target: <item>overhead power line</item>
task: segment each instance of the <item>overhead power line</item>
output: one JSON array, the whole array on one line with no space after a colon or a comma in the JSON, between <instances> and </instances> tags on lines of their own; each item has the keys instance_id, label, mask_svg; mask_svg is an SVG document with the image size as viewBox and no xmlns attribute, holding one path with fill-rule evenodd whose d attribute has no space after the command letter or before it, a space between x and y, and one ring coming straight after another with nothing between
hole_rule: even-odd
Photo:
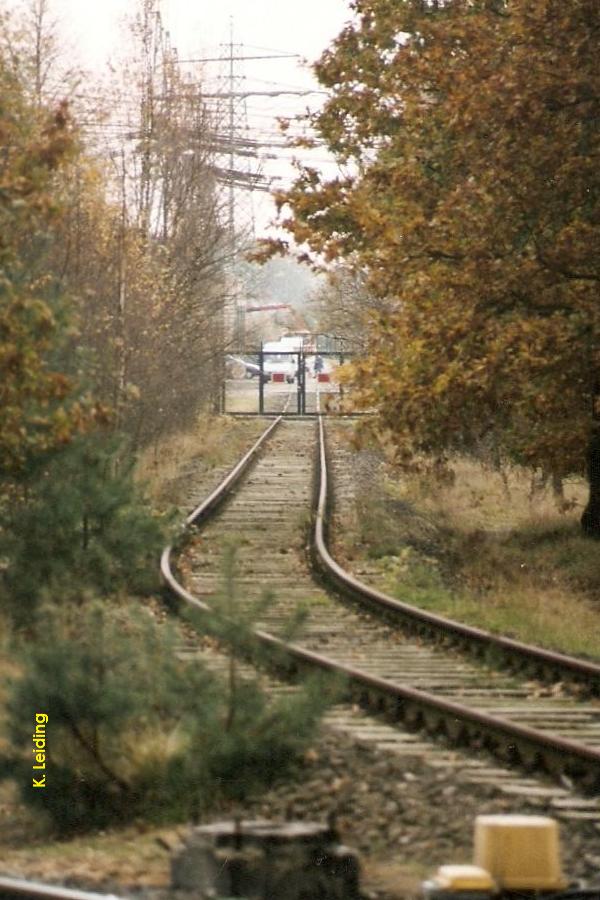
<instances>
[{"instance_id":1,"label":"overhead power line","mask_svg":"<svg viewBox=\"0 0 600 900\"><path fill-rule=\"evenodd\" d=\"M285 54L263 55L237 56L233 58L236 61L259 60L266 60L290 58L301 58L301 54L289 53L283 53ZM223 56L218 57L202 57L176 60L180 63L230 62L232 57Z\"/></svg>"},{"instance_id":2,"label":"overhead power line","mask_svg":"<svg viewBox=\"0 0 600 900\"><path fill-rule=\"evenodd\" d=\"M304 96L316 94L326 95L327 92L315 89L297 90L282 89L275 91L257 91L253 90L228 92L202 93L202 99L217 98L231 98L266 97L275 97L287 95L294 96Z\"/></svg>"}]
</instances>

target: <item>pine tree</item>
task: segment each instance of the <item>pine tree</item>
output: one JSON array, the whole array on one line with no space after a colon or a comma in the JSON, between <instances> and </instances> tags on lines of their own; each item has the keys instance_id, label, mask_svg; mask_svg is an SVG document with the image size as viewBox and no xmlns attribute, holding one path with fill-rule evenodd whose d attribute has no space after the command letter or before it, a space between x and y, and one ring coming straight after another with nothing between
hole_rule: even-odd
<instances>
[{"instance_id":1,"label":"pine tree","mask_svg":"<svg viewBox=\"0 0 600 900\"><path fill-rule=\"evenodd\" d=\"M75 607L44 607L35 641L25 641L16 656L21 673L9 684L7 708L8 748L0 757L0 778L15 778L25 804L45 813L57 832L66 834L142 818L151 821L177 821L195 819L224 804L241 803L257 789L262 789L287 776L314 733L320 714L331 695L318 680L287 696L268 697L255 679L240 676L235 667L224 680L210 673L196 660L186 663L176 656L176 634L165 626L157 626L146 612L104 600ZM47 716L44 770L32 770L32 727L37 715ZM237 625L234 610L229 621L219 626L233 639L239 653L250 625L247 614ZM32 779L46 774L43 786L33 788ZM203 620L203 627L219 628L210 616Z\"/></svg>"},{"instance_id":2,"label":"pine tree","mask_svg":"<svg viewBox=\"0 0 600 900\"><path fill-rule=\"evenodd\" d=\"M51 457L45 464L40 460L27 479L21 479L21 501L0 509L0 553L6 562L0 581L0 602L18 624L30 622L40 602L49 601L55 604L78 603L87 594L115 595L121 592L146 593L158 587L158 558L166 540L167 517L152 514L133 478L131 466L124 469L119 462L118 445L96 434L81 437Z\"/></svg>"},{"instance_id":3,"label":"pine tree","mask_svg":"<svg viewBox=\"0 0 600 900\"><path fill-rule=\"evenodd\" d=\"M213 679L199 666L185 668L174 652L173 635L155 625L149 616L131 608L105 603L89 604L74 615L73 610L55 610L45 613L43 632L20 652L21 676L12 683L8 700L9 748L2 759L2 777L15 777L25 803L45 812L59 832L68 833L144 816L155 819L178 815L189 801L171 791L171 775L182 766L183 737L179 735L180 719L193 696L197 715L210 734L218 697ZM45 759L45 785L37 789L32 786L32 726L38 714L47 716Z\"/></svg>"},{"instance_id":4,"label":"pine tree","mask_svg":"<svg viewBox=\"0 0 600 900\"><path fill-rule=\"evenodd\" d=\"M213 744L209 764L212 784L219 786L219 792L231 799L242 800L255 785L269 786L287 773L290 766L313 733L324 710L340 694L341 686L333 679L326 680L318 674L304 680L297 692L268 698L257 678L240 674L239 659L250 659L258 669L284 670L290 666L284 654L263 647L254 634L258 621L277 599L271 592L265 591L258 599L251 601L241 596L237 577L236 540L232 539L223 546L221 590L210 600L210 612L186 611L185 618L202 635L208 634L218 640L221 650L228 658L226 688L221 698L220 724L211 740ZM281 638L289 641L297 637L306 618L306 611L300 606L283 625ZM195 718L191 723L195 742L202 742L201 726ZM193 764L188 777L196 778Z\"/></svg>"}]
</instances>

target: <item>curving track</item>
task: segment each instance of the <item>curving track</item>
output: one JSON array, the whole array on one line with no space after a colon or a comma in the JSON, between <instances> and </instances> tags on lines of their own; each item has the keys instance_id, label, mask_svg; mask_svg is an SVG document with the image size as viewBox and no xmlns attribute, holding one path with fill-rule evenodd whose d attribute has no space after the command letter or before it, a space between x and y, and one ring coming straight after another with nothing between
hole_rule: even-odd
<instances>
[{"instance_id":1,"label":"curving track","mask_svg":"<svg viewBox=\"0 0 600 900\"><path fill-rule=\"evenodd\" d=\"M509 762L573 778L593 792L600 782L600 706L596 700L581 702L556 690L466 657L454 647L426 644L413 632L424 627L467 643L470 629L425 615L402 605L360 584L332 561L326 547L327 480L324 426L321 418L316 429L313 420L274 421L258 443L231 475L229 488L236 483L217 517L212 515L224 496L218 490L189 517L188 524L204 521L201 534L194 538L187 552L192 571L185 588L178 584L171 573L168 550L163 557L163 574L173 593L199 606L207 605L220 584L220 550L225 539L237 534L239 594L245 604L260 596L265 587L274 590L277 600L259 624L258 636L267 646L286 649L294 667L315 666L347 676L349 697L372 710L385 713L396 725L377 725L370 718L357 727L381 744L405 745L416 740L397 730L397 724L482 749L489 749L504 763L500 768L475 759L470 767L472 780L510 781ZM515 644L501 649L525 666L598 681L600 667L567 658ZM315 471L321 471L314 551L326 576L366 606L374 604L379 614L364 611L317 584L310 563L310 527ZM518 775L512 779L513 793L552 792L557 802L574 815L600 818L600 807L595 800L573 802L564 788L552 788ZM281 638L290 614L301 603L309 613L300 640L289 646ZM348 709L332 713L339 726L352 730ZM481 631L472 636L479 649L489 647L488 637ZM343 521L343 491L338 492L342 497L337 519ZM383 609L388 619L380 620Z\"/></svg>"}]
</instances>

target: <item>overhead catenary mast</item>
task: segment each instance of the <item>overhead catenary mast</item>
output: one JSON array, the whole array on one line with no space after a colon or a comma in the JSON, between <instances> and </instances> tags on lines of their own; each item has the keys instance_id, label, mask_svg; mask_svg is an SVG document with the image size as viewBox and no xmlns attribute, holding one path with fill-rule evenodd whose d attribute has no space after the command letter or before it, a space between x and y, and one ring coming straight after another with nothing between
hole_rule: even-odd
<instances>
[{"instance_id":1,"label":"overhead catenary mast","mask_svg":"<svg viewBox=\"0 0 600 900\"><path fill-rule=\"evenodd\" d=\"M262 174L260 162L250 165L251 159L260 160L269 148L280 149L286 146L286 142L252 138L249 131L247 104L248 99L260 97L305 96L322 92L311 89L301 90L289 89L283 86L274 90L251 90L244 87L245 77L241 69L242 62L258 60L299 59L301 54L280 52L266 53L244 53L244 44L234 42L234 19L230 19L229 43L222 45L224 51L222 55L197 57L177 60L180 64L193 63L221 63L226 74L221 76L220 88L215 91L202 91L203 100L217 100L217 121L220 125L217 137L217 154L221 153L223 161L216 174L226 191L227 229L232 238L232 243L238 251L254 239L254 218L252 196L254 192L271 192L271 182Z\"/></svg>"},{"instance_id":2,"label":"overhead catenary mast","mask_svg":"<svg viewBox=\"0 0 600 900\"><path fill-rule=\"evenodd\" d=\"M227 230L230 258L231 299L227 325L233 342L238 349L243 349L245 341L247 298L236 275L236 259L255 241L255 225L253 193L255 189L270 189L261 173L259 154L253 151L248 124L247 99L258 92L246 90L244 86L245 79L241 67L249 57L245 55L243 44L235 42L233 16L230 20L229 42L223 48L225 52L220 58L228 74L221 89L212 95L221 105L222 114L218 117L225 126L221 135L227 162L217 173L226 190Z\"/></svg>"},{"instance_id":3,"label":"overhead catenary mast","mask_svg":"<svg viewBox=\"0 0 600 900\"><path fill-rule=\"evenodd\" d=\"M230 241L233 253L235 246L235 201L233 177L235 158L234 148L235 128L235 108L234 104L235 82L235 78L234 41L233 43L234 32L233 17L230 17L229 69L229 136L230 146L229 165L230 175L228 187L229 196L228 201L228 212L229 216L228 227Z\"/></svg>"},{"instance_id":4,"label":"overhead catenary mast","mask_svg":"<svg viewBox=\"0 0 600 900\"><path fill-rule=\"evenodd\" d=\"M225 329L229 336L229 341L239 350L243 349L245 339L246 297L243 291L236 263L255 240L254 191L271 192L273 179L266 178L262 171L262 160L277 157L266 153L270 149L281 149L287 145L281 140L266 140L251 136L248 123L247 101L253 97L307 96L322 91L289 89L285 86L267 90L247 89L242 67L246 61L255 60L300 59L299 54L276 51L245 54L243 44L235 41L234 21L231 17L228 42L221 45L223 54L180 59L177 63L221 63L221 72L217 91L202 91L203 100L215 100L217 131L214 148L217 158L214 170L217 178L223 188L223 224L228 242L230 299L225 310Z\"/></svg>"}]
</instances>

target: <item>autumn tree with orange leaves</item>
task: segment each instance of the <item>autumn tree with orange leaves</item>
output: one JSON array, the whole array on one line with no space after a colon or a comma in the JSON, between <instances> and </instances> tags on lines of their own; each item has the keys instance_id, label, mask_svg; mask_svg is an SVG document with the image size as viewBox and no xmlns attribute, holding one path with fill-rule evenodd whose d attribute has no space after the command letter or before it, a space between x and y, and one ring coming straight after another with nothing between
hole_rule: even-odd
<instances>
[{"instance_id":1,"label":"autumn tree with orange leaves","mask_svg":"<svg viewBox=\"0 0 600 900\"><path fill-rule=\"evenodd\" d=\"M385 312L372 314L369 350L349 375L362 405L379 409L379 428L391 435L401 459L420 451L439 455L492 441L506 457L559 476L587 471L591 494L581 522L586 532L600 537L600 126L600 7L595 0L439 0L353 0L354 17L314 67L331 96L314 122L318 133L351 175L324 182L314 171L301 170L293 188L278 199L292 214L282 220L297 241L327 260L343 260L368 273L370 290L390 301Z\"/></svg>"},{"instance_id":2,"label":"autumn tree with orange leaves","mask_svg":"<svg viewBox=\"0 0 600 900\"><path fill-rule=\"evenodd\" d=\"M3 476L18 471L30 457L67 442L93 418L98 410L75 392L74 385L58 359L62 344L68 337L68 315L66 305L45 263L52 232L61 214L60 174L74 153L75 141L69 122L66 106L58 106L54 112L37 113L27 99L22 85L4 59L0 59L0 253L0 471Z\"/></svg>"}]
</instances>

